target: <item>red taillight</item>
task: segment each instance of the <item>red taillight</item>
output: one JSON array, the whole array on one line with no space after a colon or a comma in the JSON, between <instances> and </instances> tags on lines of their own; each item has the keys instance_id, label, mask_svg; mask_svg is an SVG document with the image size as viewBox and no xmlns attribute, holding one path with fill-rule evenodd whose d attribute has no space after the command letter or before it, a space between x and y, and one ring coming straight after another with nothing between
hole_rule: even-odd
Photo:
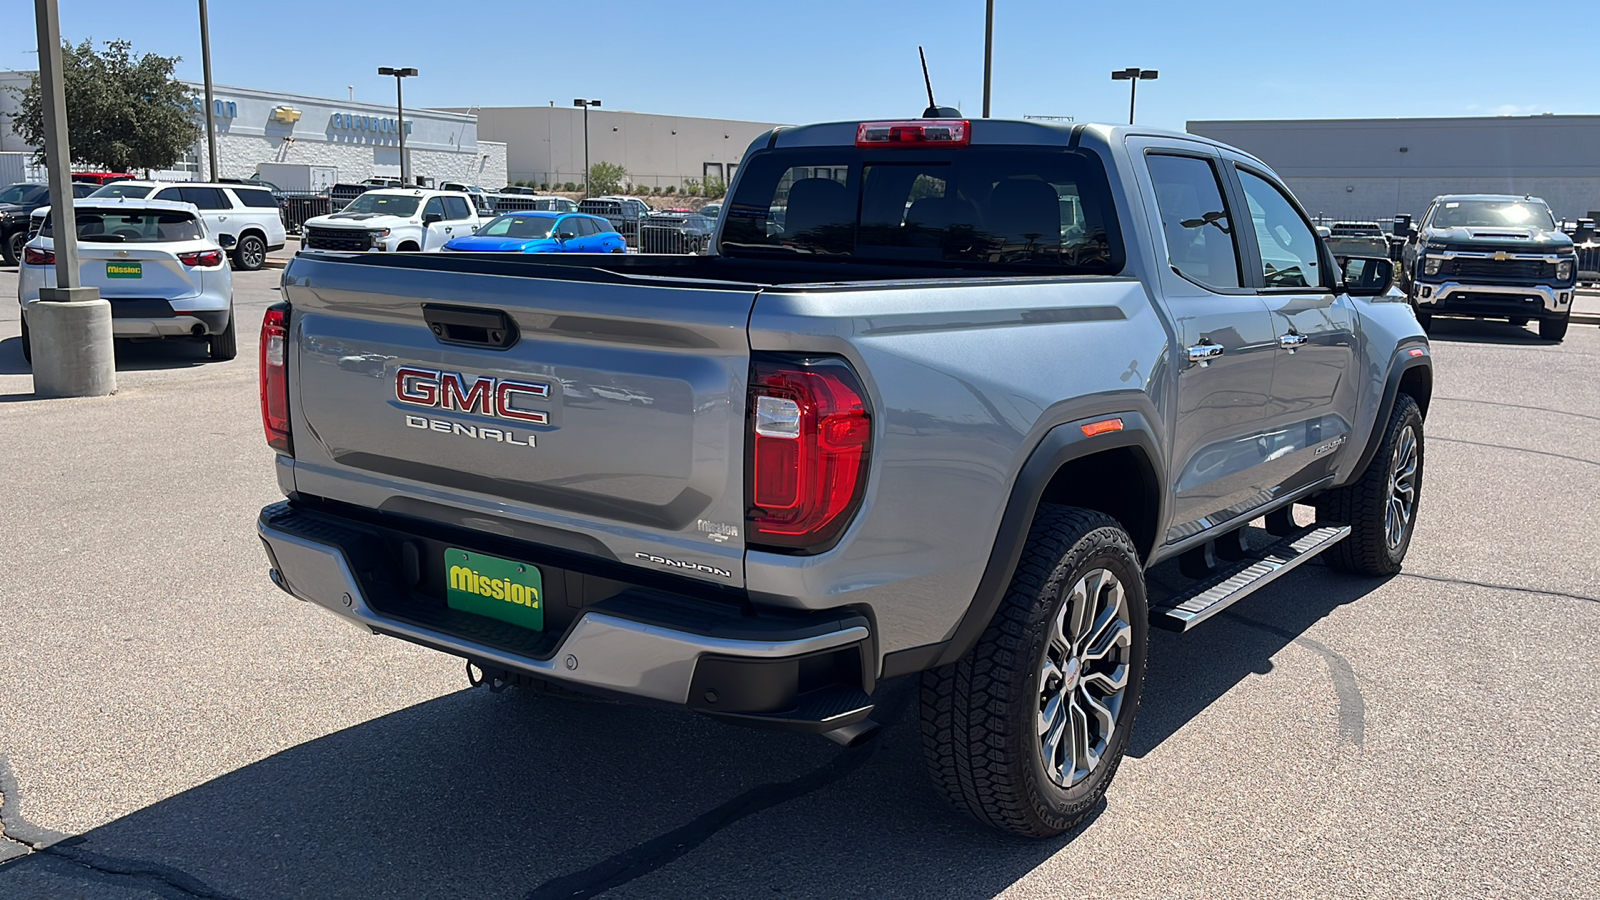
<instances>
[{"instance_id":1,"label":"red taillight","mask_svg":"<svg viewBox=\"0 0 1600 900\"><path fill-rule=\"evenodd\" d=\"M55 261L55 255L52 250L37 249L32 247L25 247L24 252L24 263L28 265L54 265Z\"/></svg>"},{"instance_id":2,"label":"red taillight","mask_svg":"<svg viewBox=\"0 0 1600 900\"><path fill-rule=\"evenodd\" d=\"M748 413L750 447L748 477L750 544L790 551L819 552L830 548L862 502L871 442L871 415L858 380L845 361L830 358L758 359L753 363Z\"/></svg>"},{"instance_id":3,"label":"red taillight","mask_svg":"<svg viewBox=\"0 0 1600 900\"><path fill-rule=\"evenodd\" d=\"M971 143L971 123L967 120L914 120L912 121L860 123L855 143L859 147L913 146L935 145L948 146L965 146Z\"/></svg>"},{"instance_id":4,"label":"red taillight","mask_svg":"<svg viewBox=\"0 0 1600 900\"><path fill-rule=\"evenodd\" d=\"M181 253L177 257L183 265L193 267L210 267L221 266L223 259L223 253L219 250Z\"/></svg>"},{"instance_id":5,"label":"red taillight","mask_svg":"<svg viewBox=\"0 0 1600 900\"><path fill-rule=\"evenodd\" d=\"M288 344L288 305L278 304L267 309L263 321L260 336L260 390L262 419L267 442L272 448L286 454L292 454L288 402L288 385L286 367Z\"/></svg>"}]
</instances>

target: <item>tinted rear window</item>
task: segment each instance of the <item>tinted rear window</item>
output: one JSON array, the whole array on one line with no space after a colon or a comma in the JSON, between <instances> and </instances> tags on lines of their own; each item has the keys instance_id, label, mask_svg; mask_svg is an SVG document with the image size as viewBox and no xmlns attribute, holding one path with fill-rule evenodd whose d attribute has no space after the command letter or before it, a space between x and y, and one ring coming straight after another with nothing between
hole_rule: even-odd
<instances>
[{"instance_id":1,"label":"tinted rear window","mask_svg":"<svg viewBox=\"0 0 1600 900\"><path fill-rule=\"evenodd\" d=\"M260 208L274 208L279 204L268 190L257 190L235 189L234 193L245 207Z\"/></svg>"},{"instance_id":2,"label":"tinted rear window","mask_svg":"<svg viewBox=\"0 0 1600 900\"><path fill-rule=\"evenodd\" d=\"M952 151L824 149L793 149L757 154L745 164L737 194L728 202L721 248L729 256L778 252L880 261L921 261L1037 267L1104 275L1121 271L1123 255L1103 163L1090 152L1032 148L974 147Z\"/></svg>"},{"instance_id":3,"label":"tinted rear window","mask_svg":"<svg viewBox=\"0 0 1600 900\"><path fill-rule=\"evenodd\" d=\"M178 211L137 209L106 211L88 209L75 211L79 241L122 243L147 243L196 240L203 236L199 224L190 213ZM45 236L52 236L52 216L47 215L41 233Z\"/></svg>"}]
</instances>

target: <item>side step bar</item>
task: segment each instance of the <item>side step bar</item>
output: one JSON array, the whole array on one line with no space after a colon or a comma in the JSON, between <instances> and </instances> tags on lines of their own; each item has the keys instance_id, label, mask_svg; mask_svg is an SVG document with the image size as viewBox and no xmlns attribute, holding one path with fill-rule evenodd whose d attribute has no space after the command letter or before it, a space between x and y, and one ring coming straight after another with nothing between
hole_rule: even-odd
<instances>
[{"instance_id":1,"label":"side step bar","mask_svg":"<svg viewBox=\"0 0 1600 900\"><path fill-rule=\"evenodd\" d=\"M1352 529L1346 525L1312 525L1295 531L1277 542L1221 570L1206 580L1166 600L1152 609L1152 624L1169 630L1186 631L1222 611L1239 600L1317 555L1348 536Z\"/></svg>"}]
</instances>

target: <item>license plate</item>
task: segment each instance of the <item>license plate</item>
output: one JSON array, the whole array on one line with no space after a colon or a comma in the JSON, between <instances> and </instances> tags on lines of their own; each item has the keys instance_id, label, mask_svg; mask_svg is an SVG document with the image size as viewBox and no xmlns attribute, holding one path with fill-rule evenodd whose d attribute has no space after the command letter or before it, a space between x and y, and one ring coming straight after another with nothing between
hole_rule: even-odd
<instances>
[{"instance_id":1,"label":"license plate","mask_svg":"<svg viewBox=\"0 0 1600 900\"><path fill-rule=\"evenodd\" d=\"M142 262L107 262L106 267L106 274L108 278L119 279L142 279Z\"/></svg>"},{"instance_id":2,"label":"license plate","mask_svg":"<svg viewBox=\"0 0 1600 900\"><path fill-rule=\"evenodd\" d=\"M541 573L535 566L453 548L445 551L447 604L450 608L492 618L537 631L543 630L544 608Z\"/></svg>"}]
</instances>

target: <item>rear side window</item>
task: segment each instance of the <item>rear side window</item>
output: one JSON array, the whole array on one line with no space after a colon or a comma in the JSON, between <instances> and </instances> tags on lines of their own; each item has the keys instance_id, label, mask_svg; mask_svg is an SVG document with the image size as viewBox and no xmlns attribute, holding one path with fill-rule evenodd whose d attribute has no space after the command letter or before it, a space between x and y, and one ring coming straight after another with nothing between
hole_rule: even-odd
<instances>
[{"instance_id":1,"label":"rear side window","mask_svg":"<svg viewBox=\"0 0 1600 900\"><path fill-rule=\"evenodd\" d=\"M200 225L192 215L184 212L165 210L118 210L114 211L80 210L76 212L77 229L79 241L109 243L149 243L196 240L202 237ZM52 217L47 215L41 233L45 236L52 236Z\"/></svg>"},{"instance_id":2,"label":"rear side window","mask_svg":"<svg viewBox=\"0 0 1600 900\"><path fill-rule=\"evenodd\" d=\"M233 208L231 202L221 188L212 187L182 187L177 189L177 199L194 204L198 208L202 210L223 210ZM163 192L163 199L173 199L171 190Z\"/></svg>"},{"instance_id":3,"label":"rear side window","mask_svg":"<svg viewBox=\"0 0 1600 900\"><path fill-rule=\"evenodd\" d=\"M1088 152L1029 148L975 147L955 151L800 149L758 154L745 164L737 194L729 201L721 247L728 254L781 252L886 261L916 261L1044 267L1069 272L1112 274L1122 269L1122 247L1103 167L1098 158Z\"/></svg>"},{"instance_id":4,"label":"rear side window","mask_svg":"<svg viewBox=\"0 0 1600 900\"><path fill-rule=\"evenodd\" d=\"M1153 182L1167 248L1169 265L1184 276L1203 285L1216 288L1236 288L1241 286L1237 247L1232 221L1212 162L1201 158L1151 153L1147 158L1147 165Z\"/></svg>"},{"instance_id":5,"label":"rear side window","mask_svg":"<svg viewBox=\"0 0 1600 900\"><path fill-rule=\"evenodd\" d=\"M244 206L254 208L276 208L278 204L270 192L265 190L251 190L235 189L234 194Z\"/></svg>"}]
</instances>

